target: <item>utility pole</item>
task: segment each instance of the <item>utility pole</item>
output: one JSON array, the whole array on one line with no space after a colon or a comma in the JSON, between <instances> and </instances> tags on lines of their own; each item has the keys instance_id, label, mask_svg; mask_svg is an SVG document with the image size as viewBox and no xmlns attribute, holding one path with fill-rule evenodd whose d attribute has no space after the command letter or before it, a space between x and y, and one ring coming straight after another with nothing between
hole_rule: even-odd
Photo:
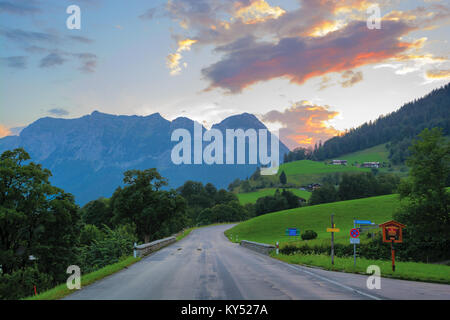
<instances>
[{"instance_id":1,"label":"utility pole","mask_svg":"<svg viewBox=\"0 0 450 320\"><path fill-rule=\"evenodd\" d=\"M395 272L395 251L394 242L394 238L392 238L391 243L391 247L392 263L392 271Z\"/></svg>"},{"instance_id":2,"label":"utility pole","mask_svg":"<svg viewBox=\"0 0 450 320\"><path fill-rule=\"evenodd\" d=\"M331 232L331 262L333 266L334 264L334 232ZM332 214L331 217L331 228L335 229L334 228L334 214Z\"/></svg>"},{"instance_id":3,"label":"utility pole","mask_svg":"<svg viewBox=\"0 0 450 320\"><path fill-rule=\"evenodd\" d=\"M356 267L356 243L354 243L354 267ZM354 228L356 228L356 219L354 219Z\"/></svg>"}]
</instances>

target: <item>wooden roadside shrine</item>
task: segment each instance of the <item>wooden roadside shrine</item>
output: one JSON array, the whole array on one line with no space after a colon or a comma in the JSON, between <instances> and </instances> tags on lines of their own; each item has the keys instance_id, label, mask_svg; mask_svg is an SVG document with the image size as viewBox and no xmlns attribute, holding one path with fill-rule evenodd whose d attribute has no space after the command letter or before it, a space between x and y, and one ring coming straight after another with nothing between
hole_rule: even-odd
<instances>
[{"instance_id":1,"label":"wooden roadside shrine","mask_svg":"<svg viewBox=\"0 0 450 320\"><path fill-rule=\"evenodd\" d=\"M386 243L391 243L392 268L392 269L395 273L395 250L394 243L402 243L403 241L402 235L402 231L406 226L400 223L393 220L389 221L379 225L382 229L383 233L383 242Z\"/></svg>"}]
</instances>

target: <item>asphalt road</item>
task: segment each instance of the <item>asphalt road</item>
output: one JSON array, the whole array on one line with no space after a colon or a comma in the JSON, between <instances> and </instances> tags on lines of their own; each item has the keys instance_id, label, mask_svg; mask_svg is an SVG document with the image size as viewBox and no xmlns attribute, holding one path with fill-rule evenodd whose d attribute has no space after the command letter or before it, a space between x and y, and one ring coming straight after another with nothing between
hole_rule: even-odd
<instances>
[{"instance_id":1,"label":"asphalt road","mask_svg":"<svg viewBox=\"0 0 450 320\"><path fill-rule=\"evenodd\" d=\"M450 285L433 284L381 278L381 290L369 290L366 286L367 276L334 272L292 265L276 260L229 242L223 233L230 225L199 228L182 240L153 254L124 270L82 289L65 298L68 299L97 300L117 299L122 300L206 300L210 299L245 300L278 300L358 299L443 299L450 300Z\"/></svg>"}]
</instances>

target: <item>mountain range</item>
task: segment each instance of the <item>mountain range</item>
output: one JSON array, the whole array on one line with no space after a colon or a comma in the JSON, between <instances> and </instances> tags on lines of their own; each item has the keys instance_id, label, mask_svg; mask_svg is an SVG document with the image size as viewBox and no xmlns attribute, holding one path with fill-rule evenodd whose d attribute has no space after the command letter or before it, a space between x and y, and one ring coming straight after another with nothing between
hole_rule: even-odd
<instances>
[{"instance_id":1,"label":"mountain range","mask_svg":"<svg viewBox=\"0 0 450 320\"><path fill-rule=\"evenodd\" d=\"M23 129L18 136L10 136L0 139L0 153L6 150L22 147L30 154L33 162L39 163L52 172L51 183L75 195L76 201L81 205L100 197L109 197L118 186L122 185L123 174L126 170L156 168L169 182L169 187L176 188L188 180L213 183L216 187L223 188L237 178L244 179L252 174L260 164L231 165L205 164L201 165L187 164L175 165L171 159L172 148L179 143L171 141L172 132L177 129L187 129L194 137L194 121L189 118L181 117L171 121L165 119L158 113L147 116L127 116L106 114L96 111L91 114L75 119L65 119L46 117L38 120ZM256 129L268 129L252 114L245 113L227 118L211 127L221 131L225 139L226 129ZM289 150L280 140L280 161ZM248 145L245 153L248 159ZM210 143L203 142L204 147ZM207 130L202 126L203 132Z\"/></svg>"}]
</instances>

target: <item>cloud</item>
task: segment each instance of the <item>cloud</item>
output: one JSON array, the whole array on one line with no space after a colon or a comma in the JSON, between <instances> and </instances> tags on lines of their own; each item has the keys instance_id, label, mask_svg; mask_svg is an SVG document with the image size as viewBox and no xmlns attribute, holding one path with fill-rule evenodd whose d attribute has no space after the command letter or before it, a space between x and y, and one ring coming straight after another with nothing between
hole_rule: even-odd
<instances>
[{"instance_id":1,"label":"cloud","mask_svg":"<svg viewBox=\"0 0 450 320\"><path fill-rule=\"evenodd\" d=\"M419 50L424 45L424 39L404 41L406 35L412 32L436 27L443 21L448 21L450 9L442 4L433 4L406 11L392 10L393 5L391 0L377 0L384 14L381 30L368 30L367 25L367 9L374 4L372 0L301 0L298 8L288 9L267 0L169 0L165 8L167 16L177 23L182 28L174 28L172 32L175 39L197 39L196 47L213 47L213 52L217 54L218 61L214 64L203 68L202 72L204 77L210 84L207 90L220 88L230 93L238 93L253 84L277 78L289 79L292 83L301 84L313 77L321 77L331 72L343 72L368 64L382 63L386 60L415 49ZM175 66L180 67L182 56L175 53L167 59ZM311 62L312 68L308 67L307 62Z\"/></svg>"},{"instance_id":2,"label":"cloud","mask_svg":"<svg viewBox=\"0 0 450 320\"><path fill-rule=\"evenodd\" d=\"M0 124L0 138L4 138L3 137L11 135L11 131L7 128L4 126Z\"/></svg>"},{"instance_id":3,"label":"cloud","mask_svg":"<svg viewBox=\"0 0 450 320\"><path fill-rule=\"evenodd\" d=\"M323 76L322 77L321 82L319 84L319 90L323 90L334 85L333 81L332 83L331 81L331 77L325 75Z\"/></svg>"},{"instance_id":4,"label":"cloud","mask_svg":"<svg viewBox=\"0 0 450 320\"><path fill-rule=\"evenodd\" d=\"M383 63L373 67L376 69L385 67L395 69L395 74L400 75L404 75L419 71L424 72L424 69L428 68L433 65L436 67L447 62L448 58L441 56L435 56L429 53L417 54L419 53L410 53L398 55L394 57L388 61L390 63Z\"/></svg>"},{"instance_id":5,"label":"cloud","mask_svg":"<svg viewBox=\"0 0 450 320\"><path fill-rule=\"evenodd\" d=\"M79 69L80 70L83 72L87 73L91 73L95 72L95 70L97 66L97 61L95 60L86 60L82 62L82 64Z\"/></svg>"},{"instance_id":6,"label":"cloud","mask_svg":"<svg viewBox=\"0 0 450 320\"><path fill-rule=\"evenodd\" d=\"M287 12L278 6L274 7L270 6L265 0L248 0L246 1L241 1L235 2L234 6L235 10L234 14L234 18L239 19L245 24L250 24L261 23L271 19L277 19Z\"/></svg>"},{"instance_id":7,"label":"cloud","mask_svg":"<svg viewBox=\"0 0 450 320\"><path fill-rule=\"evenodd\" d=\"M39 66L42 68L48 68L58 66L76 58L80 61L81 65L78 69L86 73L90 73L95 72L98 58L94 53L76 53L69 52L63 49L49 49L50 46L62 46L67 44L72 41L85 44L90 44L94 42L92 39L82 36L72 35L61 37L56 33L28 31L17 29L0 28L0 36L8 40L18 43L23 50L34 55L41 55L45 54L45 56L41 57ZM23 66L24 59L18 59L10 60L11 67L19 67Z\"/></svg>"},{"instance_id":8,"label":"cloud","mask_svg":"<svg viewBox=\"0 0 450 320\"><path fill-rule=\"evenodd\" d=\"M59 54L55 53L51 53L41 59L40 66L42 68L47 68L55 66L62 65L66 60L62 58L63 57Z\"/></svg>"},{"instance_id":9,"label":"cloud","mask_svg":"<svg viewBox=\"0 0 450 320\"><path fill-rule=\"evenodd\" d=\"M27 57L25 56L12 56L10 57L0 58L0 61L5 62L8 67L18 69L25 69L26 67Z\"/></svg>"},{"instance_id":10,"label":"cloud","mask_svg":"<svg viewBox=\"0 0 450 320\"><path fill-rule=\"evenodd\" d=\"M7 39L18 43L24 45L32 43L41 43L54 44L59 42L60 40L58 36L54 34L43 32L27 31L19 29L0 28L0 35Z\"/></svg>"},{"instance_id":11,"label":"cloud","mask_svg":"<svg viewBox=\"0 0 450 320\"><path fill-rule=\"evenodd\" d=\"M53 115L58 116L65 116L69 115L69 112L66 110L62 108L54 108L47 111L47 112Z\"/></svg>"},{"instance_id":12,"label":"cloud","mask_svg":"<svg viewBox=\"0 0 450 320\"><path fill-rule=\"evenodd\" d=\"M426 73L426 78L432 80L442 80L449 79L450 77L450 69L445 69L447 70L428 70Z\"/></svg>"},{"instance_id":13,"label":"cloud","mask_svg":"<svg viewBox=\"0 0 450 320\"><path fill-rule=\"evenodd\" d=\"M94 42L93 40L86 37L80 36L76 36L72 35L67 37L70 38L68 39L74 40L81 43L89 44Z\"/></svg>"},{"instance_id":14,"label":"cloud","mask_svg":"<svg viewBox=\"0 0 450 320\"><path fill-rule=\"evenodd\" d=\"M15 2L9 1L0 1L0 14L3 13L14 14L19 15L23 15L40 13L42 11L37 7L35 7L24 3L20 3L23 1L18 1L16 0Z\"/></svg>"},{"instance_id":15,"label":"cloud","mask_svg":"<svg viewBox=\"0 0 450 320\"><path fill-rule=\"evenodd\" d=\"M317 38L304 38L294 37L281 39L278 43L266 42L258 42L254 40L238 41L232 44L219 49L226 53L222 60L202 70L203 75L211 83L208 89L221 88L231 93L238 93L252 84L277 78L287 78L293 83L302 84L307 80L313 77L325 75L332 72L340 72L369 64L378 63L407 51L413 44L400 41L401 36L412 31L412 28L402 22L385 21L381 30L369 30L365 22L355 22L338 31L332 32L323 37Z\"/></svg>"},{"instance_id":16,"label":"cloud","mask_svg":"<svg viewBox=\"0 0 450 320\"><path fill-rule=\"evenodd\" d=\"M72 53L60 50L44 50L49 53L41 59L40 64L40 68L47 68L62 65L71 59L76 57L81 64L79 70L85 73L91 73L95 72L96 67L98 58L96 54L90 53Z\"/></svg>"},{"instance_id":17,"label":"cloud","mask_svg":"<svg viewBox=\"0 0 450 320\"><path fill-rule=\"evenodd\" d=\"M282 125L280 132L280 138L291 150L300 146L305 147L309 147L313 146L320 141L325 141L334 136L338 135L339 131L332 127L328 122L340 114L335 111L331 111L329 106L319 106L307 101L302 101L294 104L289 108L282 112L275 110L269 112L261 116L262 121L270 123L278 123Z\"/></svg>"},{"instance_id":18,"label":"cloud","mask_svg":"<svg viewBox=\"0 0 450 320\"><path fill-rule=\"evenodd\" d=\"M347 88L352 86L357 83L363 80L363 73L359 71L357 72L355 72L351 70L348 70L343 73L342 74L341 76L343 80L341 83L341 84L343 88Z\"/></svg>"},{"instance_id":19,"label":"cloud","mask_svg":"<svg viewBox=\"0 0 450 320\"><path fill-rule=\"evenodd\" d=\"M197 40L189 39L186 39L178 41L178 48L176 52L172 54L169 54L166 59L166 64L167 66L170 70L170 74L173 75L178 75L181 71L180 63L182 58L181 52L186 51L190 51L191 47L191 46L197 42ZM185 68L188 64L184 64Z\"/></svg>"},{"instance_id":20,"label":"cloud","mask_svg":"<svg viewBox=\"0 0 450 320\"><path fill-rule=\"evenodd\" d=\"M79 68L82 72L89 73L94 73L97 65L97 61L98 57L94 54L90 53L78 53L76 54L69 54L71 55L78 58L81 62L81 66Z\"/></svg>"}]
</instances>

